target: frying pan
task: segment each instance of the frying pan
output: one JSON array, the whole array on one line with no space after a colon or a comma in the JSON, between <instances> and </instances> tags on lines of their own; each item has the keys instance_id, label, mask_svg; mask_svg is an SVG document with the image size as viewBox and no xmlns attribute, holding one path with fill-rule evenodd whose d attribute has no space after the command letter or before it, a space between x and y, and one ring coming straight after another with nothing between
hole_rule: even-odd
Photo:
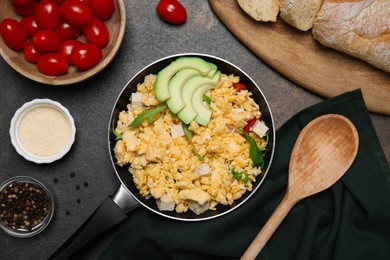
<instances>
[{"instance_id":1,"label":"frying pan","mask_svg":"<svg viewBox=\"0 0 390 260\"><path fill-rule=\"evenodd\" d=\"M255 82L243 71L231 63L227 61L217 57L205 54L193 53L184 53L170 56L157 60L140 71L131 79L123 89L117 99L112 111L108 126L108 145L112 164L120 182L120 186L112 196L108 196L97 209L73 235L58 249L48 259L68 259L75 255L75 253L98 235L124 220L129 212L141 205L151 211L164 217L184 221L200 221L207 220L222 216L232 211L240 206L251 197L262 184L266 176L271 164L274 152L275 138L275 133L274 122L270 108L266 99L262 92ZM199 215L197 215L191 211L183 213L177 213L174 211L159 211L156 202L153 198L147 199L140 195L127 166L121 167L116 164L116 159L113 150L116 142L115 137L111 132L111 124L112 120L117 120L120 112L126 110L131 94L137 90L137 84L142 83L147 75L157 73L176 59L183 56L199 57L207 61L215 64L221 72L228 75L233 74L240 77L240 81L246 85L249 91L253 93L252 97L260 107L261 117L269 128L269 141L267 145L267 153L264 159L265 166L261 173L256 179L251 192L247 192L239 199L234 201L233 205L217 205L217 210L209 210Z\"/></svg>"}]
</instances>

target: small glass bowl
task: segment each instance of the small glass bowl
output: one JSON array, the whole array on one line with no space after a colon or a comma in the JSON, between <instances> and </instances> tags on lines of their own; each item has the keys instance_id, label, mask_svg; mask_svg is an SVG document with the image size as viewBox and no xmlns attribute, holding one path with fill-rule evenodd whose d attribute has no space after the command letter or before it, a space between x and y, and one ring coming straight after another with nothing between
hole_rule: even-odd
<instances>
[{"instance_id":1,"label":"small glass bowl","mask_svg":"<svg viewBox=\"0 0 390 260\"><path fill-rule=\"evenodd\" d=\"M18 176L9 179L4 182L0 185L0 203L2 204L0 208L0 216L3 214L3 205L7 205L3 202L4 196L3 191L13 183L26 183L33 184L41 188L46 194L48 198L50 207L47 213L41 221L40 223L32 227L30 230L26 228L14 228L7 224L6 226L4 216L0 217L0 227L4 230L4 232L12 236L20 238L25 238L34 236L43 231L48 225L53 217L55 204L54 205L54 200L52 195L46 187L42 183L35 179L31 177L23 176ZM8 195L12 196L13 193L5 195L8 201ZM3 195L3 199L1 199L1 195ZM29 221L30 219L26 220Z\"/></svg>"}]
</instances>

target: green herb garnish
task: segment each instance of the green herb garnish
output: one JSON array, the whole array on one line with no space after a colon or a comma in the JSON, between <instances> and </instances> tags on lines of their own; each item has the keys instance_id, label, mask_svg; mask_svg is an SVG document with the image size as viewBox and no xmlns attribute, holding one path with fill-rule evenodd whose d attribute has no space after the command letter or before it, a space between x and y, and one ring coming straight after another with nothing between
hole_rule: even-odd
<instances>
[{"instance_id":1,"label":"green herb garnish","mask_svg":"<svg viewBox=\"0 0 390 260\"><path fill-rule=\"evenodd\" d=\"M131 127L135 127L139 125L145 120L147 119L149 124L150 124L156 120L155 117L155 115L164 111L167 107L167 105L163 105L161 106L157 106L156 108L142 112L143 113L139 114L129 126Z\"/></svg>"},{"instance_id":2,"label":"green herb garnish","mask_svg":"<svg viewBox=\"0 0 390 260\"><path fill-rule=\"evenodd\" d=\"M189 125L182 123L184 124L182 124L186 139L190 142L189 143L193 144L192 142L192 138L193 134L189 128ZM205 159L204 157L198 154L196 149L194 145L194 150L193 152L195 156L197 156L198 159L203 162Z\"/></svg>"},{"instance_id":3,"label":"green herb garnish","mask_svg":"<svg viewBox=\"0 0 390 260\"><path fill-rule=\"evenodd\" d=\"M266 138L264 147L260 148L261 149L258 148L255 140L247 133L241 129L236 129L236 131L245 136L245 138L249 141L250 147L250 152L249 150L250 157L253 163L253 166L263 168L264 166L264 157L267 151L266 146L268 142L269 137L269 133L266 134Z\"/></svg>"},{"instance_id":4,"label":"green herb garnish","mask_svg":"<svg viewBox=\"0 0 390 260\"><path fill-rule=\"evenodd\" d=\"M255 140L248 134L246 134L246 137L250 144L250 149L249 153L254 166L255 167L259 167L259 165L262 169L264 166L264 159L263 159L265 152L265 150L259 149L256 144Z\"/></svg>"},{"instance_id":5,"label":"green herb garnish","mask_svg":"<svg viewBox=\"0 0 390 260\"><path fill-rule=\"evenodd\" d=\"M115 118L113 118L111 124L111 128L112 132L116 137L115 136L115 141L122 139L122 135L115 131Z\"/></svg>"},{"instance_id":6,"label":"green herb garnish","mask_svg":"<svg viewBox=\"0 0 390 260\"><path fill-rule=\"evenodd\" d=\"M207 105L211 110L211 101L210 97L206 96L208 95L203 95L203 100Z\"/></svg>"},{"instance_id":7,"label":"green herb garnish","mask_svg":"<svg viewBox=\"0 0 390 260\"><path fill-rule=\"evenodd\" d=\"M231 173L235 179L239 181L239 180L243 180L245 183L249 180L249 176L248 173L244 172L240 172L236 171L233 167L233 169L231 169Z\"/></svg>"},{"instance_id":8,"label":"green herb garnish","mask_svg":"<svg viewBox=\"0 0 390 260\"><path fill-rule=\"evenodd\" d=\"M203 162L205 159L203 156L199 155L197 155L197 158L201 161Z\"/></svg>"},{"instance_id":9,"label":"green herb garnish","mask_svg":"<svg viewBox=\"0 0 390 260\"><path fill-rule=\"evenodd\" d=\"M189 129L189 125L183 123L182 126L183 124L183 130L185 134L185 136L190 142L191 140L193 135L192 134L191 130Z\"/></svg>"},{"instance_id":10,"label":"green herb garnish","mask_svg":"<svg viewBox=\"0 0 390 260\"><path fill-rule=\"evenodd\" d=\"M260 148L261 149L258 148L255 141L249 134L245 134L246 137L250 144L250 156L254 166L257 167L263 168L264 166L264 157L267 151L266 147L265 149L266 144L268 143L268 134L267 132L266 138L266 142L264 146L264 147Z\"/></svg>"}]
</instances>

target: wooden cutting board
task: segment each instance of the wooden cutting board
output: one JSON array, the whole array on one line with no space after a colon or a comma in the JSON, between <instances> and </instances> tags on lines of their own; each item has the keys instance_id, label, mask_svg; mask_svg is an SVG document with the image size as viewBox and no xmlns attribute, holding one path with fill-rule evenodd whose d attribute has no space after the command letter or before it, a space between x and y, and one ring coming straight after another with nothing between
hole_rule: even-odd
<instances>
[{"instance_id":1,"label":"wooden cutting board","mask_svg":"<svg viewBox=\"0 0 390 260\"><path fill-rule=\"evenodd\" d=\"M332 97L347 91L361 88L368 109L372 112L390 115L390 74L358 59L324 46L317 42L312 36L311 31L302 32L287 24L279 17L277 22L271 23L257 22L244 12L238 5L236 0L209 0L210 6L225 26L246 46L265 62L283 75L304 88L326 98Z\"/></svg>"}]
</instances>

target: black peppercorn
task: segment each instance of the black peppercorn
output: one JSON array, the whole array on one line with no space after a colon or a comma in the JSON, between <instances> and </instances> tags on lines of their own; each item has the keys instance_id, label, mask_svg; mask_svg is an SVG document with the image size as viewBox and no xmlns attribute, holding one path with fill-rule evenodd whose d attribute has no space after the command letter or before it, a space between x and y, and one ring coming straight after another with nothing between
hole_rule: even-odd
<instances>
[{"instance_id":1,"label":"black peppercorn","mask_svg":"<svg viewBox=\"0 0 390 260\"><path fill-rule=\"evenodd\" d=\"M0 191L1 196L0 213L1 219L5 225L13 229L20 230L31 230L42 222L48 214L51 208L50 199L48 195L42 187L32 183L19 181L14 181Z\"/></svg>"}]
</instances>

